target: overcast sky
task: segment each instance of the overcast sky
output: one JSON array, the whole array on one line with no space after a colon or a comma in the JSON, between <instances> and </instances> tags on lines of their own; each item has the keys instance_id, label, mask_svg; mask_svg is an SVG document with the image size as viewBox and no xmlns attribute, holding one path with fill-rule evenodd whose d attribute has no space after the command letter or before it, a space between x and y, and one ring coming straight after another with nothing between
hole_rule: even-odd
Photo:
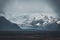
<instances>
[{"instance_id":1,"label":"overcast sky","mask_svg":"<svg viewBox=\"0 0 60 40\"><path fill-rule=\"evenodd\" d=\"M17 20L16 17L18 17L26 15L30 16L31 18L34 17L38 16L42 14L49 16L58 17L60 16L58 16L60 12L59 11L59 6L58 6L60 3L58 3L59 1L52 0L54 1L46 0L0 0L0 13L6 14L4 16L9 20L13 21L11 22L17 22L13 20L14 17L17 21L18 24L20 20L20 22L24 21L25 20L18 18ZM57 4L58 4L58 5L57 6Z\"/></svg>"}]
</instances>

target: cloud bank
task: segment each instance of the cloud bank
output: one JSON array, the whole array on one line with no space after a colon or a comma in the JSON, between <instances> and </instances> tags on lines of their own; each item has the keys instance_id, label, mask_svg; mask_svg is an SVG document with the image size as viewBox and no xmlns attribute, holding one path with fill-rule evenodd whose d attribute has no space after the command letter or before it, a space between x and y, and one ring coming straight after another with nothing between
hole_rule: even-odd
<instances>
[{"instance_id":1,"label":"cloud bank","mask_svg":"<svg viewBox=\"0 0 60 40\"><path fill-rule=\"evenodd\" d=\"M30 1L26 0L25 1L23 0L10 0L9 3L8 1L4 7L4 10L3 10L5 14L4 17L5 17L10 21L17 24L21 24L27 19L22 17L27 16L28 16L28 18L32 20L34 18L32 17L37 17L38 20L41 14L49 16L57 17L57 15L54 11L53 9L49 4L49 3L43 0L38 0L40 1L34 0L36 1L32 0L34 1L30 0L32 1L28 0Z\"/></svg>"}]
</instances>

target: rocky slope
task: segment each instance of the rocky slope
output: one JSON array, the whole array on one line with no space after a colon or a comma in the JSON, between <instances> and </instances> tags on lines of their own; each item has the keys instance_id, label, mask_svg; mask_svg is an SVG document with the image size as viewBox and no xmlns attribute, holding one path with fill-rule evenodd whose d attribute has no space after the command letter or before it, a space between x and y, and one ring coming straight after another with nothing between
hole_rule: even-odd
<instances>
[{"instance_id":1,"label":"rocky slope","mask_svg":"<svg viewBox=\"0 0 60 40\"><path fill-rule=\"evenodd\" d=\"M16 24L12 23L2 16L0 16L0 31L19 31L20 29L20 27Z\"/></svg>"}]
</instances>

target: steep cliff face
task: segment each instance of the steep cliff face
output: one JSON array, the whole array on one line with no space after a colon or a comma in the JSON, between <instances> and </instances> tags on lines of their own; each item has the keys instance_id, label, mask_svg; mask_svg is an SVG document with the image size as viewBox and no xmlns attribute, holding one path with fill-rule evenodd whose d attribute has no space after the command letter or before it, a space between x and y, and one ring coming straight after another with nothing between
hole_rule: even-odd
<instances>
[{"instance_id":1,"label":"steep cliff face","mask_svg":"<svg viewBox=\"0 0 60 40\"><path fill-rule=\"evenodd\" d=\"M0 30L3 31L17 31L21 30L20 27L16 24L12 23L5 18L1 16L0 17Z\"/></svg>"}]
</instances>

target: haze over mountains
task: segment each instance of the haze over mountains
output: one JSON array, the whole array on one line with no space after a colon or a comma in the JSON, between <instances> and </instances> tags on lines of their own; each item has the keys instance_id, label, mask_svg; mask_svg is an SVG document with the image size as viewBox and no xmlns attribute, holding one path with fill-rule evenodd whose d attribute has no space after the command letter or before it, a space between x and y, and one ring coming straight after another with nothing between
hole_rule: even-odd
<instances>
[{"instance_id":1,"label":"haze over mountains","mask_svg":"<svg viewBox=\"0 0 60 40\"><path fill-rule=\"evenodd\" d=\"M3 29L3 30L6 29L6 30L16 30L17 29L17 30L20 30L20 28L23 29L25 28L25 29L32 29L32 28L38 29L38 28L41 29L42 27L43 29L52 29L53 30L53 29L56 29L57 30L58 29L59 30L60 27L59 26L60 25L60 19L55 17L59 17L58 15L59 15L58 10L56 10L58 8L54 6L55 4L54 5L52 4L52 2L46 0L29 0L27 1L27 0L8 0L8 1L6 0L5 2L4 0L0 0L0 5L1 7L0 7L0 15L2 16L1 14L3 14L3 17L0 17L1 20L0 21L1 23L0 23L1 24L0 27L1 27L1 30ZM41 14L44 14L44 15L41 15ZM3 23L2 21L4 21ZM14 27L14 26L16 26ZM53 5L53 6L52 6ZM56 8L56 9L55 9ZM60 11L59 11L60 12Z\"/></svg>"},{"instance_id":2,"label":"haze over mountains","mask_svg":"<svg viewBox=\"0 0 60 40\"><path fill-rule=\"evenodd\" d=\"M33 19L31 19L27 16L26 15L26 20L22 23L24 24L17 24L23 29L42 29L55 30L60 30L60 26L59 28L60 24L60 19L59 18L55 18L51 16L49 17L44 15L43 14L41 19L41 17L37 19L37 17L33 17Z\"/></svg>"},{"instance_id":3,"label":"haze over mountains","mask_svg":"<svg viewBox=\"0 0 60 40\"><path fill-rule=\"evenodd\" d=\"M29 20L27 20L22 24L18 24L12 23L8 20L2 16L0 16L0 32L1 30L4 31L20 31L22 28L22 30L25 29L29 29L34 30L32 29L39 30L53 30L51 31L56 30L54 31L59 30L60 30L60 19L56 18L58 19L51 17L51 21L50 18L46 17L48 16L44 16L43 18L37 20L36 21L34 16L33 21L32 19L30 23Z\"/></svg>"}]
</instances>

